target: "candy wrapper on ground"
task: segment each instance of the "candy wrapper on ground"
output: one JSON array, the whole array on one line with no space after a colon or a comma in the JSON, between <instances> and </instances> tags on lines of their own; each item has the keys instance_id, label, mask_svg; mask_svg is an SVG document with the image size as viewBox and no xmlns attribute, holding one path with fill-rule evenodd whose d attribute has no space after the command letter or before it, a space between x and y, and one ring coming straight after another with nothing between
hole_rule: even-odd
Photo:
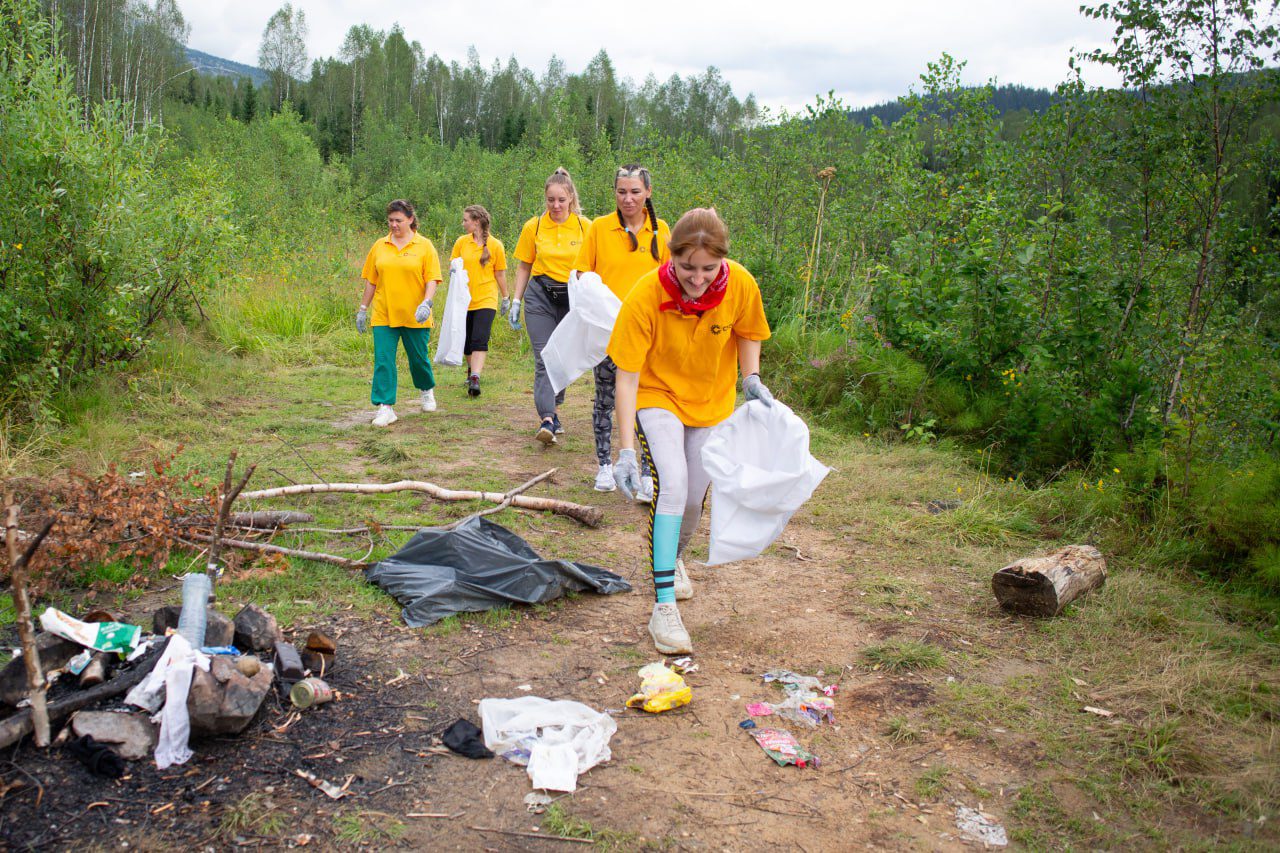
<instances>
[{"instance_id":1,"label":"candy wrapper on ground","mask_svg":"<svg viewBox=\"0 0 1280 853\"><path fill-rule=\"evenodd\" d=\"M692 697L692 692L680 675L670 669L662 662L648 664L637 671L642 680L640 691L629 699L626 704L628 708L641 708L647 712L658 713L688 704Z\"/></svg>"},{"instance_id":2,"label":"candy wrapper on ground","mask_svg":"<svg viewBox=\"0 0 1280 853\"><path fill-rule=\"evenodd\" d=\"M802 746L791 733L785 730L772 728L757 728L747 730L765 752L780 766L793 764L798 767L819 766L820 762L818 758Z\"/></svg>"}]
</instances>

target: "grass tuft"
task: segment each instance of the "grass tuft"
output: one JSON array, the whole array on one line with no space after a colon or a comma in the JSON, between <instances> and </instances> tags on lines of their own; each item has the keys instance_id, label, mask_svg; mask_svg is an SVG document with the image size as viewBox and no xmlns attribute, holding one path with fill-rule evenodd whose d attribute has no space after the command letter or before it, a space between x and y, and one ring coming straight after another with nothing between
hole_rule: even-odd
<instances>
[{"instance_id":1,"label":"grass tuft","mask_svg":"<svg viewBox=\"0 0 1280 853\"><path fill-rule=\"evenodd\" d=\"M901 671L939 668L945 665L945 657L940 649L926 643L902 640L894 640L870 646L861 651L863 660L874 669L883 669L893 671Z\"/></svg>"}]
</instances>

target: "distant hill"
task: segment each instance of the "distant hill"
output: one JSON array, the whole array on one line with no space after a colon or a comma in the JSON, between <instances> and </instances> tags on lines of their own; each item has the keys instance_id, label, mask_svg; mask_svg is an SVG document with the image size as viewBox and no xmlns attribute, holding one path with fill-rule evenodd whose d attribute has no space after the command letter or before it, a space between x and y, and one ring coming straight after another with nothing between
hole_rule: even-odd
<instances>
[{"instance_id":1,"label":"distant hill","mask_svg":"<svg viewBox=\"0 0 1280 853\"><path fill-rule=\"evenodd\" d=\"M247 65L211 55L188 47L186 51L187 59L196 69L199 73L211 76L222 76L234 78L249 77L257 87L270 80L267 72L259 68Z\"/></svg>"},{"instance_id":2,"label":"distant hill","mask_svg":"<svg viewBox=\"0 0 1280 853\"><path fill-rule=\"evenodd\" d=\"M1035 113L1045 110L1053 103L1053 93L1048 90L1016 85L1003 85L993 89L991 102L999 115L1018 110L1024 110ZM848 111L849 119L869 127L873 116L878 117L884 125L888 126L900 119L910 110L900 98L888 103Z\"/></svg>"}]
</instances>

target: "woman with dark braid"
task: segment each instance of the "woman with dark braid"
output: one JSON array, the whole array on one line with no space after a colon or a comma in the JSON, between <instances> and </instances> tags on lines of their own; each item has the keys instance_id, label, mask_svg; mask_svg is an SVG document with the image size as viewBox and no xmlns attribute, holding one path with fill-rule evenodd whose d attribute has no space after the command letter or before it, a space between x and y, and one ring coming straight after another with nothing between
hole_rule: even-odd
<instances>
[{"instance_id":1,"label":"woman with dark braid","mask_svg":"<svg viewBox=\"0 0 1280 853\"><path fill-rule=\"evenodd\" d=\"M617 207L615 213L598 218L592 223L574 266L580 272L595 272L620 300L625 301L636 280L669 260L670 227L656 216L652 200L652 182L649 170L636 164L627 164L615 172L614 186ZM593 424L597 458L599 465L594 487L597 491L612 491L616 488L611 461L611 443L617 368L613 360L607 356L594 369L595 389ZM653 486L648 459L644 457L640 486L635 495L636 501L652 502Z\"/></svg>"},{"instance_id":2,"label":"woman with dark braid","mask_svg":"<svg viewBox=\"0 0 1280 853\"><path fill-rule=\"evenodd\" d=\"M480 395L480 376L484 366L493 322L500 305L499 292L501 293L501 309L504 314L509 310L505 250L502 241L490 234L491 216L482 205L470 205L464 209L462 223L466 233L458 238L452 249L451 259L461 259L468 278L468 286L471 298L466 316L464 352L468 362L467 390L469 395L475 397Z\"/></svg>"}]
</instances>

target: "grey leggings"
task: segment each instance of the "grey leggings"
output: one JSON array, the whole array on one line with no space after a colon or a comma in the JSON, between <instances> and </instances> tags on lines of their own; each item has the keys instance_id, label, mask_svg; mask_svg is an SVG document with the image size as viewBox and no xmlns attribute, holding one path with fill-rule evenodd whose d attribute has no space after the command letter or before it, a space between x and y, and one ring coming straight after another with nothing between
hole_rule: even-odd
<instances>
[{"instance_id":1,"label":"grey leggings","mask_svg":"<svg viewBox=\"0 0 1280 853\"><path fill-rule=\"evenodd\" d=\"M541 285L531 277L524 295L524 315L527 332L535 356L534 391L534 402L540 418L550 418L556 413L556 406L564 402L564 389L557 394L553 390L541 354L551 334L568 313L569 309L567 304L561 307L553 304Z\"/></svg>"},{"instance_id":2,"label":"grey leggings","mask_svg":"<svg viewBox=\"0 0 1280 853\"><path fill-rule=\"evenodd\" d=\"M638 437L652 465L655 488L652 513L682 516L677 554L682 554L700 521L707 492L710 485L710 476L702 465L701 450L710 433L710 428L687 427L670 411L658 408L644 408L637 412Z\"/></svg>"},{"instance_id":3,"label":"grey leggings","mask_svg":"<svg viewBox=\"0 0 1280 853\"><path fill-rule=\"evenodd\" d=\"M598 463L603 466L611 463L611 440L615 402L617 368L611 357L607 356L592 369L595 383L595 393L593 405L593 429ZM641 453L640 460L641 472L643 476L650 476L650 464L647 455Z\"/></svg>"}]
</instances>

